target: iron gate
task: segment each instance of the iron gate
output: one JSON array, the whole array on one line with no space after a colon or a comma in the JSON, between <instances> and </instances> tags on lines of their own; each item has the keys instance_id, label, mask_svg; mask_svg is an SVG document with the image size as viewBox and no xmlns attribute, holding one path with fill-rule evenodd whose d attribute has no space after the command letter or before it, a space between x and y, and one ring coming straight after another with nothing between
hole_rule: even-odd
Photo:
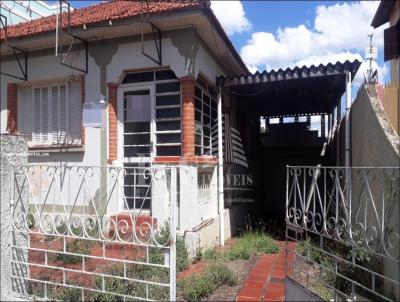
<instances>
[{"instance_id":1,"label":"iron gate","mask_svg":"<svg viewBox=\"0 0 400 302\"><path fill-rule=\"evenodd\" d=\"M323 300L354 300L395 301L400 300L400 245L399 219L400 193L400 169L396 167L371 168L315 167L299 167L287 166L286 198L286 266L289 283L294 281L308 292L316 294ZM294 298L291 292L286 292L286 298Z\"/></svg>"},{"instance_id":2,"label":"iron gate","mask_svg":"<svg viewBox=\"0 0 400 302\"><path fill-rule=\"evenodd\" d=\"M177 195L177 168L173 167L156 168L152 167L106 167L34 165L15 167L11 184L13 191L13 198L10 203L12 216L11 266L13 291L18 297L35 299L75 301L79 300L106 301L145 300L176 300L176 258L175 207ZM142 209L150 195L152 200L163 203L156 217L152 216L152 211ZM137 191L144 189L134 187L144 183L145 192L139 196L143 200L139 202ZM133 197L136 202L130 202Z\"/></svg>"}]
</instances>

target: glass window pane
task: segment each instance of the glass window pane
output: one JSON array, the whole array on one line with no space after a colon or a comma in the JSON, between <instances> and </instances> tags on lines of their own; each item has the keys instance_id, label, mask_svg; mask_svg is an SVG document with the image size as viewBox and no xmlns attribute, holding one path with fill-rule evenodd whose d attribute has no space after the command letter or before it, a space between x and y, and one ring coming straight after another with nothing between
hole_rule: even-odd
<instances>
[{"instance_id":1,"label":"glass window pane","mask_svg":"<svg viewBox=\"0 0 400 302\"><path fill-rule=\"evenodd\" d=\"M179 92L180 90L180 83L178 82L173 82L171 83L165 83L157 84L156 87L156 92L158 93L175 92Z\"/></svg>"},{"instance_id":2,"label":"glass window pane","mask_svg":"<svg viewBox=\"0 0 400 302\"><path fill-rule=\"evenodd\" d=\"M195 145L197 145L201 146L202 141L201 140L201 135L197 134L195 136Z\"/></svg>"},{"instance_id":3,"label":"glass window pane","mask_svg":"<svg viewBox=\"0 0 400 302\"><path fill-rule=\"evenodd\" d=\"M175 73L171 70L167 69L169 70L166 70L156 71L156 80L158 81L163 80L176 79L176 77Z\"/></svg>"},{"instance_id":4,"label":"glass window pane","mask_svg":"<svg viewBox=\"0 0 400 302\"><path fill-rule=\"evenodd\" d=\"M150 145L150 135L146 134L137 134L129 135L125 134L124 137L124 145Z\"/></svg>"},{"instance_id":5,"label":"glass window pane","mask_svg":"<svg viewBox=\"0 0 400 302\"><path fill-rule=\"evenodd\" d=\"M146 72L142 73L130 73L126 75L122 83L124 84L131 83L146 82L150 82L154 80L154 72Z\"/></svg>"},{"instance_id":6,"label":"glass window pane","mask_svg":"<svg viewBox=\"0 0 400 302\"><path fill-rule=\"evenodd\" d=\"M180 95L170 95L166 96L157 96L156 101L156 105L159 106L177 105L180 105Z\"/></svg>"},{"instance_id":7,"label":"glass window pane","mask_svg":"<svg viewBox=\"0 0 400 302\"><path fill-rule=\"evenodd\" d=\"M196 86L195 87L195 96L201 99L202 93L200 88Z\"/></svg>"},{"instance_id":8,"label":"glass window pane","mask_svg":"<svg viewBox=\"0 0 400 302\"><path fill-rule=\"evenodd\" d=\"M180 143L181 139L181 135L180 133L178 134L157 134L157 142L158 144L173 143Z\"/></svg>"},{"instance_id":9,"label":"glass window pane","mask_svg":"<svg viewBox=\"0 0 400 302\"><path fill-rule=\"evenodd\" d=\"M157 155L160 156L180 156L181 154L181 147L179 146L157 146Z\"/></svg>"},{"instance_id":10,"label":"glass window pane","mask_svg":"<svg viewBox=\"0 0 400 302\"><path fill-rule=\"evenodd\" d=\"M134 133L137 132L150 132L150 124L147 122L128 122L124 123L124 132Z\"/></svg>"},{"instance_id":11,"label":"glass window pane","mask_svg":"<svg viewBox=\"0 0 400 302\"><path fill-rule=\"evenodd\" d=\"M177 130L181 130L180 129L181 122L179 121L158 121L156 124L156 130L159 131Z\"/></svg>"},{"instance_id":12,"label":"glass window pane","mask_svg":"<svg viewBox=\"0 0 400 302\"><path fill-rule=\"evenodd\" d=\"M202 124L197 122L195 124L195 133L201 134L202 132Z\"/></svg>"},{"instance_id":13,"label":"glass window pane","mask_svg":"<svg viewBox=\"0 0 400 302\"><path fill-rule=\"evenodd\" d=\"M202 148L200 147L195 147L195 155L199 156L203 155L201 153Z\"/></svg>"},{"instance_id":14,"label":"glass window pane","mask_svg":"<svg viewBox=\"0 0 400 302\"><path fill-rule=\"evenodd\" d=\"M201 122L201 112L197 110L195 112L195 121L200 122Z\"/></svg>"},{"instance_id":15,"label":"glass window pane","mask_svg":"<svg viewBox=\"0 0 400 302\"><path fill-rule=\"evenodd\" d=\"M157 109L156 113L156 117L159 118L179 118L180 116L180 108L172 108L168 109Z\"/></svg>"},{"instance_id":16,"label":"glass window pane","mask_svg":"<svg viewBox=\"0 0 400 302\"><path fill-rule=\"evenodd\" d=\"M133 94L125 95L126 101L126 108L125 121L136 122L142 122L151 120L151 98L149 90L147 94L141 94L137 95Z\"/></svg>"}]
</instances>

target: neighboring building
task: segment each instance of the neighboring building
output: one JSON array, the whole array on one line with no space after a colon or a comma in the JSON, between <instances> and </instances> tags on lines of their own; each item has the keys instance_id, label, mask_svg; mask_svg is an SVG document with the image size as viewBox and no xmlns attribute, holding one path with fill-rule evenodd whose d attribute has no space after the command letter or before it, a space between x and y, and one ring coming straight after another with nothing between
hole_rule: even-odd
<instances>
[{"instance_id":1,"label":"neighboring building","mask_svg":"<svg viewBox=\"0 0 400 302\"><path fill-rule=\"evenodd\" d=\"M48 3L45 1L35 0L37 1L24 0L20 1L16 0L10 0L6 1L0 1L1 14L7 18L8 25L14 25L23 22L25 22L55 14L59 12L59 3L58 1L53 4ZM64 2L63 7L64 12L67 8L67 6Z\"/></svg>"},{"instance_id":2,"label":"neighboring building","mask_svg":"<svg viewBox=\"0 0 400 302\"><path fill-rule=\"evenodd\" d=\"M199 1L173 2L149 2L149 8L141 1L112 1L72 11L70 15L70 33L87 42L81 43L76 39L70 54L55 56L56 30L56 16L50 16L8 27L7 32L8 49L2 48L1 72L12 76L1 75L1 132L18 133L27 135L31 152L42 152L50 155L45 157L30 156L30 161L51 164L67 163L89 166L134 166L139 164L157 166L179 165L180 204L178 218L180 232L191 232L187 236L194 245L207 246L218 242L219 231L218 224L217 160L212 151L216 139L214 131L217 111L216 80L220 75L249 73L246 67L211 10L209 2ZM107 122L105 128L83 127L82 120L83 103L99 103L103 98L107 103ZM166 215L165 200L158 200L154 197L143 205L153 217L159 218ZM9 47L17 47L28 52L26 67L14 55ZM227 237L234 231L235 223L226 221ZM59 44L70 36L64 33L59 36ZM229 107L229 98L224 97L224 107ZM153 32L151 24L156 25L160 32ZM233 217L227 208L224 216ZM1 40L5 40L5 32L1 30ZM63 14L64 26L68 18ZM119 208L120 213L127 209ZM116 213L109 209L109 214ZM65 63L74 68L59 63Z\"/></svg>"},{"instance_id":3,"label":"neighboring building","mask_svg":"<svg viewBox=\"0 0 400 302\"><path fill-rule=\"evenodd\" d=\"M375 28L379 27L389 21L389 28L385 29L384 34L384 62L389 61L390 67L390 84L385 88L384 95L384 104L385 110L392 125L398 134L400 133L400 63L400 0L383 0L380 4L371 24Z\"/></svg>"}]
</instances>

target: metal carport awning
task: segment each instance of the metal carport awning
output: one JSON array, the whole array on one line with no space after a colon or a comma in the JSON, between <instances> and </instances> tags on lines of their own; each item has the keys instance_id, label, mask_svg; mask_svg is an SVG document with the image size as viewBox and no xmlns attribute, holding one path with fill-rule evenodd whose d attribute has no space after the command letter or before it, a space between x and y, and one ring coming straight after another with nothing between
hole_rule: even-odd
<instances>
[{"instance_id":1,"label":"metal carport awning","mask_svg":"<svg viewBox=\"0 0 400 302\"><path fill-rule=\"evenodd\" d=\"M217 78L218 94L218 188L220 244L224 246L224 192L223 177L222 106L222 89L232 96L236 96L233 100L247 112L254 112L261 116L288 116L322 114L331 114L337 105L340 116L340 100L345 91L351 94L350 84L362 62L356 60L352 62L348 61L340 63L306 67L306 66L283 70L258 72L251 74L231 76L222 76ZM348 139L346 134L346 165L348 165ZM346 105L346 121L348 121L349 109Z\"/></svg>"},{"instance_id":2,"label":"metal carport awning","mask_svg":"<svg viewBox=\"0 0 400 302\"><path fill-rule=\"evenodd\" d=\"M351 73L351 79L353 79L361 64L358 60L352 62L348 61L340 63L306 67L307 66L299 67L260 72L253 74L240 75L221 77L217 77L217 84L232 95L237 97L235 98L239 103L245 102L248 109L256 109L261 114L267 116L288 116L310 114L316 114L331 113L340 100L346 89L346 74Z\"/></svg>"}]
</instances>

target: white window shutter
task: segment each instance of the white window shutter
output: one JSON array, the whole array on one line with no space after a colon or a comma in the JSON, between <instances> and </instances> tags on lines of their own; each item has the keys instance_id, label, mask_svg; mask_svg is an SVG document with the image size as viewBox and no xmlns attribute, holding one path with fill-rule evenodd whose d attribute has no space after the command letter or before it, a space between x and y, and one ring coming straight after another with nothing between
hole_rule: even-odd
<instances>
[{"instance_id":1,"label":"white window shutter","mask_svg":"<svg viewBox=\"0 0 400 302\"><path fill-rule=\"evenodd\" d=\"M66 85L60 85L59 88L59 144L65 144L67 143L68 131L68 111L67 90Z\"/></svg>"},{"instance_id":2,"label":"white window shutter","mask_svg":"<svg viewBox=\"0 0 400 302\"><path fill-rule=\"evenodd\" d=\"M61 84L39 87L41 88L33 88L32 97L33 98L34 116L32 143L38 145L56 145L77 144L81 143L82 112L81 99L81 81L74 81L67 84Z\"/></svg>"},{"instance_id":3,"label":"white window shutter","mask_svg":"<svg viewBox=\"0 0 400 302\"><path fill-rule=\"evenodd\" d=\"M41 127L41 143L49 143L49 138L48 134L50 129L49 128L49 91L48 87L42 87L41 92Z\"/></svg>"},{"instance_id":4,"label":"white window shutter","mask_svg":"<svg viewBox=\"0 0 400 302\"><path fill-rule=\"evenodd\" d=\"M71 144L76 144L81 143L81 139L82 117L82 112L81 89L81 81L70 81L69 84L69 91L68 100L69 106L68 110L69 118L68 117L69 123L69 138Z\"/></svg>"},{"instance_id":5,"label":"white window shutter","mask_svg":"<svg viewBox=\"0 0 400 302\"><path fill-rule=\"evenodd\" d=\"M51 130L51 143L54 144L58 144L59 142L59 86L52 86L51 89L51 113L52 117Z\"/></svg>"},{"instance_id":6,"label":"white window shutter","mask_svg":"<svg viewBox=\"0 0 400 302\"><path fill-rule=\"evenodd\" d=\"M32 139L34 144L40 144L41 142L41 89L36 87L33 91L33 98L34 118L34 122Z\"/></svg>"}]
</instances>

